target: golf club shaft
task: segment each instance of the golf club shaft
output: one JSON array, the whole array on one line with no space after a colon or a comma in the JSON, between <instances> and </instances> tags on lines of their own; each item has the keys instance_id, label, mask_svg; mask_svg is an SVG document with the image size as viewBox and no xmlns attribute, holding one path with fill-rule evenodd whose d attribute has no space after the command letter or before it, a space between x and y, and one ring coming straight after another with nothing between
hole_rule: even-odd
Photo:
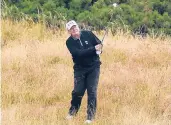
<instances>
[{"instance_id":1,"label":"golf club shaft","mask_svg":"<svg viewBox=\"0 0 171 125\"><path fill-rule=\"evenodd\" d=\"M105 33L102 39L101 43L103 44L105 36L106 36L108 30L107 29L106 27Z\"/></svg>"},{"instance_id":2,"label":"golf club shaft","mask_svg":"<svg viewBox=\"0 0 171 125\"><path fill-rule=\"evenodd\" d=\"M103 46L104 39L107 33L107 29L106 27L105 33L102 39L101 43ZM97 54L100 55L102 51L96 51Z\"/></svg>"}]
</instances>

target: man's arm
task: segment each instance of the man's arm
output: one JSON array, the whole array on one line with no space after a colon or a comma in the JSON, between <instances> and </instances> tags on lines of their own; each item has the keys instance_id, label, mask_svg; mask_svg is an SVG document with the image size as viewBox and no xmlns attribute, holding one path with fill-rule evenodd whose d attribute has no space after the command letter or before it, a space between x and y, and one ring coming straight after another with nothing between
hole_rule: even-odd
<instances>
[{"instance_id":1,"label":"man's arm","mask_svg":"<svg viewBox=\"0 0 171 125\"><path fill-rule=\"evenodd\" d=\"M96 51L95 46L91 47L87 49L79 49L74 46L71 42L67 41L66 44L68 49L73 56L79 57L83 57L96 54Z\"/></svg>"},{"instance_id":2,"label":"man's arm","mask_svg":"<svg viewBox=\"0 0 171 125\"><path fill-rule=\"evenodd\" d=\"M92 31L88 31L89 34L92 40L94 46L98 44L101 44L102 43L96 36Z\"/></svg>"},{"instance_id":3,"label":"man's arm","mask_svg":"<svg viewBox=\"0 0 171 125\"><path fill-rule=\"evenodd\" d=\"M101 49L103 47L102 42L96 37L97 36L92 33L94 32L88 31L89 34L92 40L93 45L96 45L101 44ZM98 54L98 55L102 53L102 49L98 50L97 49L96 54Z\"/></svg>"}]
</instances>

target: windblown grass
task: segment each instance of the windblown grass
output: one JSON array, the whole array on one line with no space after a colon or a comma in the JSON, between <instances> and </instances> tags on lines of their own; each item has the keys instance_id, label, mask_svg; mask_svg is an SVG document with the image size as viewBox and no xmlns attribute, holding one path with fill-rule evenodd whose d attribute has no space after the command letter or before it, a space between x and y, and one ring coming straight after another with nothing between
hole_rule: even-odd
<instances>
[{"instance_id":1,"label":"windblown grass","mask_svg":"<svg viewBox=\"0 0 171 125\"><path fill-rule=\"evenodd\" d=\"M77 117L70 121L65 120L70 104L71 94L73 86L73 78L72 59L65 45L65 41L68 36L67 32L46 29L43 25L30 22L15 23L7 20L2 20L2 74L2 124L5 125L82 125L86 117L86 107L87 101L85 96L80 110ZM101 56L102 65L101 66L101 73L98 90L98 99L97 116L94 125L171 125L171 38L167 37L161 37L153 38L148 36L145 38L134 37L128 34L123 34L122 32L118 32L115 36L108 35L105 39L103 54ZM101 38L103 36L96 34Z\"/></svg>"}]
</instances>

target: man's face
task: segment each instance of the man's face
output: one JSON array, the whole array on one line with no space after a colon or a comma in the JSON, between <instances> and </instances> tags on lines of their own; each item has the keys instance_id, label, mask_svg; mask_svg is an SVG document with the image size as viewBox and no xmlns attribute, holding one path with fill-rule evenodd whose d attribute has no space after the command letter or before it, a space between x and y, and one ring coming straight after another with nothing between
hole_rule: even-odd
<instances>
[{"instance_id":1,"label":"man's face","mask_svg":"<svg viewBox=\"0 0 171 125\"><path fill-rule=\"evenodd\" d=\"M69 33L73 36L79 35L80 34L80 30L78 26L76 25L75 25L71 27L69 31Z\"/></svg>"}]
</instances>

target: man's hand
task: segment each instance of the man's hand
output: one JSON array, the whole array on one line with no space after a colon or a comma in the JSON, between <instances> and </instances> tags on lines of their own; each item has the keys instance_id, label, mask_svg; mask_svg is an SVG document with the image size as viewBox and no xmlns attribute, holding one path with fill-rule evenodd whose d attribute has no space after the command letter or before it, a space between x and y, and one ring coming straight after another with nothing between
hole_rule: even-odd
<instances>
[{"instance_id":1,"label":"man's hand","mask_svg":"<svg viewBox=\"0 0 171 125\"><path fill-rule=\"evenodd\" d=\"M99 44L95 46L96 51L101 51L102 47L102 44Z\"/></svg>"}]
</instances>

